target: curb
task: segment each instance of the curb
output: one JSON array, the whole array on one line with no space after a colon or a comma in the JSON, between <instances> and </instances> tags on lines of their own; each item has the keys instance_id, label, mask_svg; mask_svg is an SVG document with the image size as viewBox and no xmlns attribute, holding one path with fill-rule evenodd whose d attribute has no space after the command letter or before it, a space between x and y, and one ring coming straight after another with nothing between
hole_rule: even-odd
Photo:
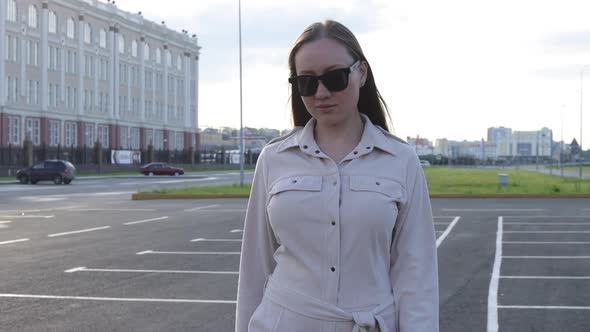
<instances>
[{"instance_id":1,"label":"curb","mask_svg":"<svg viewBox=\"0 0 590 332\"><path fill-rule=\"evenodd\" d=\"M180 194L182 193L174 194L152 193L133 193L132 196L132 200L144 200L167 199L217 199L240 198L249 198L249 194Z\"/></svg>"},{"instance_id":2,"label":"curb","mask_svg":"<svg viewBox=\"0 0 590 332\"><path fill-rule=\"evenodd\" d=\"M590 193L580 193L578 194L574 193L569 194L475 194L471 195L467 194L431 194L429 198L590 198Z\"/></svg>"},{"instance_id":3,"label":"curb","mask_svg":"<svg viewBox=\"0 0 590 332\"><path fill-rule=\"evenodd\" d=\"M218 199L249 198L249 194L175 194L153 193L147 193L144 192L140 193L136 193L132 194L132 200L144 200L167 199ZM564 194L560 195L552 194L486 194L488 195L480 194L475 195L461 194L431 194L429 198L500 198L590 198L590 193L586 194Z\"/></svg>"}]
</instances>

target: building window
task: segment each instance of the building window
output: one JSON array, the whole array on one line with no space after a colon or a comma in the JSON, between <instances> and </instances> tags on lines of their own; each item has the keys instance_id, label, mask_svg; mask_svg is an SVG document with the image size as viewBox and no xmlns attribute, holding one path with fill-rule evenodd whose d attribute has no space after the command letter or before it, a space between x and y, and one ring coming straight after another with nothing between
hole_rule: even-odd
<instances>
[{"instance_id":1,"label":"building window","mask_svg":"<svg viewBox=\"0 0 590 332\"><path fill-rule=\"evenodd\" d=\"M163 134L163 130L155 130L154 135L154 140L153 144L155 149L158 150L163 150L164 145L163 144L163 139L164 135Z\"/></svg>"},{"instance_id":2,"label":"building window","mask_svg":"<svg viewBox=\"0 0 590 332\"><path fill-rule=\"evenodd\" d=\"M177 57L177 63L176 63L178 71L181 71L182 69L182 59L180 55L178 56Z\"/></svg>"},{"instance_id":3,"label":"building window","mask_svg":"<svg viewBox=\"0 0 590 332\"><path fill-rule=\"evenodd\" d=\"M128 141L129 136L129 132L128 127L120 127L120 147L124 149L128 149L129 147L129 139Z\"/></svg>"},{"instance_id":4,"label":"building window","mask_svg":"<svg viewBox=\"0 0 590 332\"><path fill-rule=\"evenodd\" d=\"M57 71L60 67L60 51L58 47L56 46L48 46L49 49L47 53L48 55L48 69L51 70Z\"/></svg>"},{"instance_id":5,"label":"building window","mask_svg":"<svg viewBox=\"0 0 590 332\"><path fill-rule=\"evenodd\" d=\"M19 43L19 39L18 37L7 34L6 37L5 48L6 46L6 60L18 63L19 58L18 55Z\"/></svg>"},{"instance_id":6,"label":"building window","mask_svg":"<svg viewBox=\"0 0 590 332\"><path fill-rule=\"evenodd\" d=\"M60 142L60 121L56 120L51 120L49 123L49 145L52 146L56 146L61 143Z\"/></svg>"},{"instance_id":7,"label":"building window","mask_svg":"<svg viewBox=\"0 0 590 332\"><path fill-rule=\"evenodd\" d=\"M72 109L73 107L73 98L72 89L69 85L67 88L66 86L66 99L65 97L66 104L66 108L68 109Z\"/></svg>"},{"instance_id":8,"label":"building window","mask_svg":"<svg viewBox=\"0 0 590 332\"><path fill-rule=\"evenodd\" d=\"M144 59L145 61L149 61L150 59L150 48L149 44L145 43L144 48Z\"/></svg>"},{"instance_id":9,"label":"building window","mask_svg":"<svg viewBox=\"0 0 590 332\"><path fill-rule=\"evenodd\" d=\"M133 57L137 57L137 48L138 46L136 41L134 40L133 39L131 46L131 52Z\"/></svg>"},{"instance_id":10,"label":"building window","mask_svg":"<svg viewBox=\"0 0 590 332\"><path fill-rule=\"evenodd\" d=\"M77 71L77 52L68 49L67 54L67 63L66 72L71 74L75 74Z\"/></svg>"},{"instance_id":11,"label":"building window","mask_svg":"<svg viewBox=\"0 0 590 332\"><path fill-rule=\"evenodd\" d=\"M105 29L101 29L99 35L99 43L101 48L106 48L106 31Z\"/></svg>"},{"instance_id":12,"label":"building window","mask_svg":"<svg viewBox=\"0 0 590 332\"><path fill-rule=\"evenodd\" d=\"M166 65L169 67L173 66L172 65L172 56L170 51L166 51Z\"/></svg>"},{"instance_id":13,"label":"building window","mask_svg":"<svg viewBox=\"0 0 590 332\"><path fill-rule=\"evenodd\" d=\"M130 148L134 150L139 150L140 148L140 128L134 127L135 128L130 128L130 136L131 140L130 144Z\"/></svg>"},{"instance_id":14,"label":"building window","mask_svg":"<svg viewBox=\"0 0 590 332\"><path fill-rule=\"evenodd\" d=\"M36 6L32 5L29 6L28 15L28 26L32 28L38 28L38 11Z\"/></svg>"},{"instance_id":15,"label":"building window","mask_svg":"<svg viewBox=\"0 0 590 332\"><path fill-rule=\"evenodd\" d=\"M109 146L109 126L99 125L97 128L98 136L98 140L101 144L102 148L108 148Z\"/></svg>"},{"instance_id":16,"label":"building window","mask_svg":"<svg viewBox=\"0 0 590 332\"><path fill-rule=\"evenodd\" d=\"M119 53L124 54L125 52L125 40L123 36L121 35L119 35L118 40L118 47Z\"/></svg>"},{"instance_id":17,"label":"building window","mask_svg":"<svg viewBox=\"0 0 590 332\"><path fill-rule=\"evenodd\" d=\"M92 40L92 31L91 27L89 23L85 23L84 26L84 39L85 43L90 44Z\"/></svg>"},{"instance_id":18,"label":"building window","mask_svg":"<svg viewBox=\"0 0 590 332\"><path fill-rule=\"evenodd\" d=\"M89 78L93 78L95 73L94 72L94 58L95 57L86 55L85 58L85 76Z\"/></svg>"},{"instance_id":19,"label":"building window","mask_svg":"<svg viewBox=\"0 0 590 332\"><path fill-rule=\"evenodd\" d=\"M94 132L94 125L90 124L87 124L85 127L85 145L89 146L93 146L95 141Z\"/></svg>"},{"instance_id":20,"label":"building window","mask_svg":"<svg viewBox=\"0 0 590 332\"><path fill-rule=\"evenodd\" d=\"M76 147L77 145L77 123L70 122L66 122L65 125L65 146L69 147L72 146Z\"/></svg>"},{"instance_id":21,"label":"building window","mask_svg":"<svg viewBox=\"0 0 590 332\"><path fill-rule=\"evenodd\" d=\"M156 62L157 64L161 64L161 52L160 48L156 48L156 52L155 56L156 58Z\"/></svg>"},{"instance_id":22,"label":"building window","mask_svg":"<svg viewBox=\"0 0 590 332\"><path fill-rule=\"evenodd\" d=\"M49 33L57 33L57 16L55 12L54 11L50 11L52 12L49 12L48 23L48 29Z\"/></svg>"},{"instance_id":23,"label":"building window","mask_svg":"<svg viewBox=\"0 0 590 332\"><path fill-rule=\"evenodd\" d=\"M26 49L27 55L27 64L30 65L35 66L39 66L39 43L28 39L27 44L27 51Z\"/></svg>"},{"instance_id":24,"label":"building window","mask_svg":"<svg viewBox=\"0 0 590 332\"><path fill-rule=\"evenodd\" d=\"M56 107L54 106L55 100L55 86L53 83L49 83L48 95L49 105L51 107Z\"/></svg>"},{"instance_id":25,"label":"building window","mask_svg":"<svg viewBox=\"0 0 590 332\"><path fill-rule=\"evenodd\" d=\"M68 38L73 39L75 38L75 26L74 21L71 17L67 19L66 30L66 34Z\"/></svg>"},{"instance_id":26,"label":"building window","mask_svg":"<svg viewBox=\"0 0 590 332\"><path fill-rule=\"evenodd\" d=\"M40 119L34 118L27 118L26 121L26 134L27 132L29 138L35 146L36 145L40 145Z\"/></svg>"},{"instance_id":27,"label":"building window","mask_svg":"<svg viewBox=\"0 0 590 332\"><path fill-rule=\"evenodd\" d=\"M8 0L7 3L7 20L9 21L16 22L17 18L17 13L16 0Z\"/></svg>"},{"instance_id":28,"label":"building window","mask_svg":"<svg viewBox=\"0 0 590 332\"><path fill-rule=\"evenodd\" d=\"M9 124L8 131L8 143L17 145L20 144L20 118L18 117L9 117L8 126Z\"/></svg>"}]
</instances>

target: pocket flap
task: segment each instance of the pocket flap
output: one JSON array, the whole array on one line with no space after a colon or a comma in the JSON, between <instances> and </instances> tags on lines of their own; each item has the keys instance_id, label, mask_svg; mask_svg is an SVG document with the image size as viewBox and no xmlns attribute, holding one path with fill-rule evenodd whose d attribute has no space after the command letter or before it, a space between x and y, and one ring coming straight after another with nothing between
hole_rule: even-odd
<instances>
[{"instance_id":1,"label":"pocket flap","mask_svg":"<svg viewBox=\"0 0 590 332\"><path fill-rule=\"evenodd\" d=\"M276 182L275 183L270 190L270 195L285 191L291 190L308 191L321 191L322 183L322 176L294 176L281 179Z\"/></svg>"},{"instance_id":2,"label":"pocket flap","mask_svg":"<svg viewBox=\"0 0 590 332\"><path fill-rule=\"evenodd\" d=\"M370 176L350 176L350 189L353 191L362 191L377 192L393 198L394 199L400 201L403 196L403 189L402 185L398 182L394 180Z\"/></svg>"}]
</instances>

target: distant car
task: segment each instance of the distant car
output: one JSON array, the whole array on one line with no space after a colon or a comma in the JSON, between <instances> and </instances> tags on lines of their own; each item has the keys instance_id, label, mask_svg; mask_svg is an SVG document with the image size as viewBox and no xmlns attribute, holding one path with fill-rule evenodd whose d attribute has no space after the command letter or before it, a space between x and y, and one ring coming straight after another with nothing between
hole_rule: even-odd
<instances>
[{"instance_id":1,"label":"distant car","mask_svg":"<svg viewBox=\"0 0 590 332\"><path fill-rule=\"evenodd\" d=\"M16 174L16 179L22 184L26 184L28 183L35 184L39 181L52 181L56 185L64 183L69 185L76 175L76 169L74 165L68 161L62 160L45 160L27 168L19 169Z\"/></svg>"},{"instance_id":2,"label":"distant car","mask_svg":"<svg viewBox=\"0 0 590 332\"><path fill-rule=\"evenodd\" d=\"M427 160L420 160L420 165L424 167L427 166L425 167L431 166L430 162Z\"/></svg>"},{"instance_id":3,"label":"distant car","mask_svg":"<svg viewBox=\"0 0 590 332\"><path fill-rule=\"evenodd\" d=\"M165 163L155 162L157 163L152 163L142 166L140 172L146 176L161 175L172 175L176 176L184 174L184 170L185 169L171 166Z\"/></svg>"}]
</instances>

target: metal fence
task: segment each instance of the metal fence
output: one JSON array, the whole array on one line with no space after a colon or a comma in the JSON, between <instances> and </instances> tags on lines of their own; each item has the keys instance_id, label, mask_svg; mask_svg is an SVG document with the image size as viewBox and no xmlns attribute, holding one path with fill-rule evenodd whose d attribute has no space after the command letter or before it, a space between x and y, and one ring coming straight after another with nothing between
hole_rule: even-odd
<instances>
[{"instance_id":1,"label":"metal fence","mask_svg":"<svg viewBox=\"0 0 590 332\"><path fill-rule=\"evenodd\" d=\"M235 153L230 153L224 150L186 150L153 150L153 157L152 162L162 162L187 165L196 164L214 164L223 165L236 164L236 158ZM58 159L67 160L76 165L97 165L97 153L94 147L74 147L50 146L42 145L32 147L32 159L33 163L44 160L51 159ZM0 166L26 166L26 153L24 147L8 145L9 146L0 146ZM248 150L244 154L244 163L247 165L255 165L260 152L255 152ZM102 159L102 164L111 164L111 149L101 149ZM149 161L149 152L146 148L141 151L141 161L143 165Z\"/></svg>"}]
</instances>

